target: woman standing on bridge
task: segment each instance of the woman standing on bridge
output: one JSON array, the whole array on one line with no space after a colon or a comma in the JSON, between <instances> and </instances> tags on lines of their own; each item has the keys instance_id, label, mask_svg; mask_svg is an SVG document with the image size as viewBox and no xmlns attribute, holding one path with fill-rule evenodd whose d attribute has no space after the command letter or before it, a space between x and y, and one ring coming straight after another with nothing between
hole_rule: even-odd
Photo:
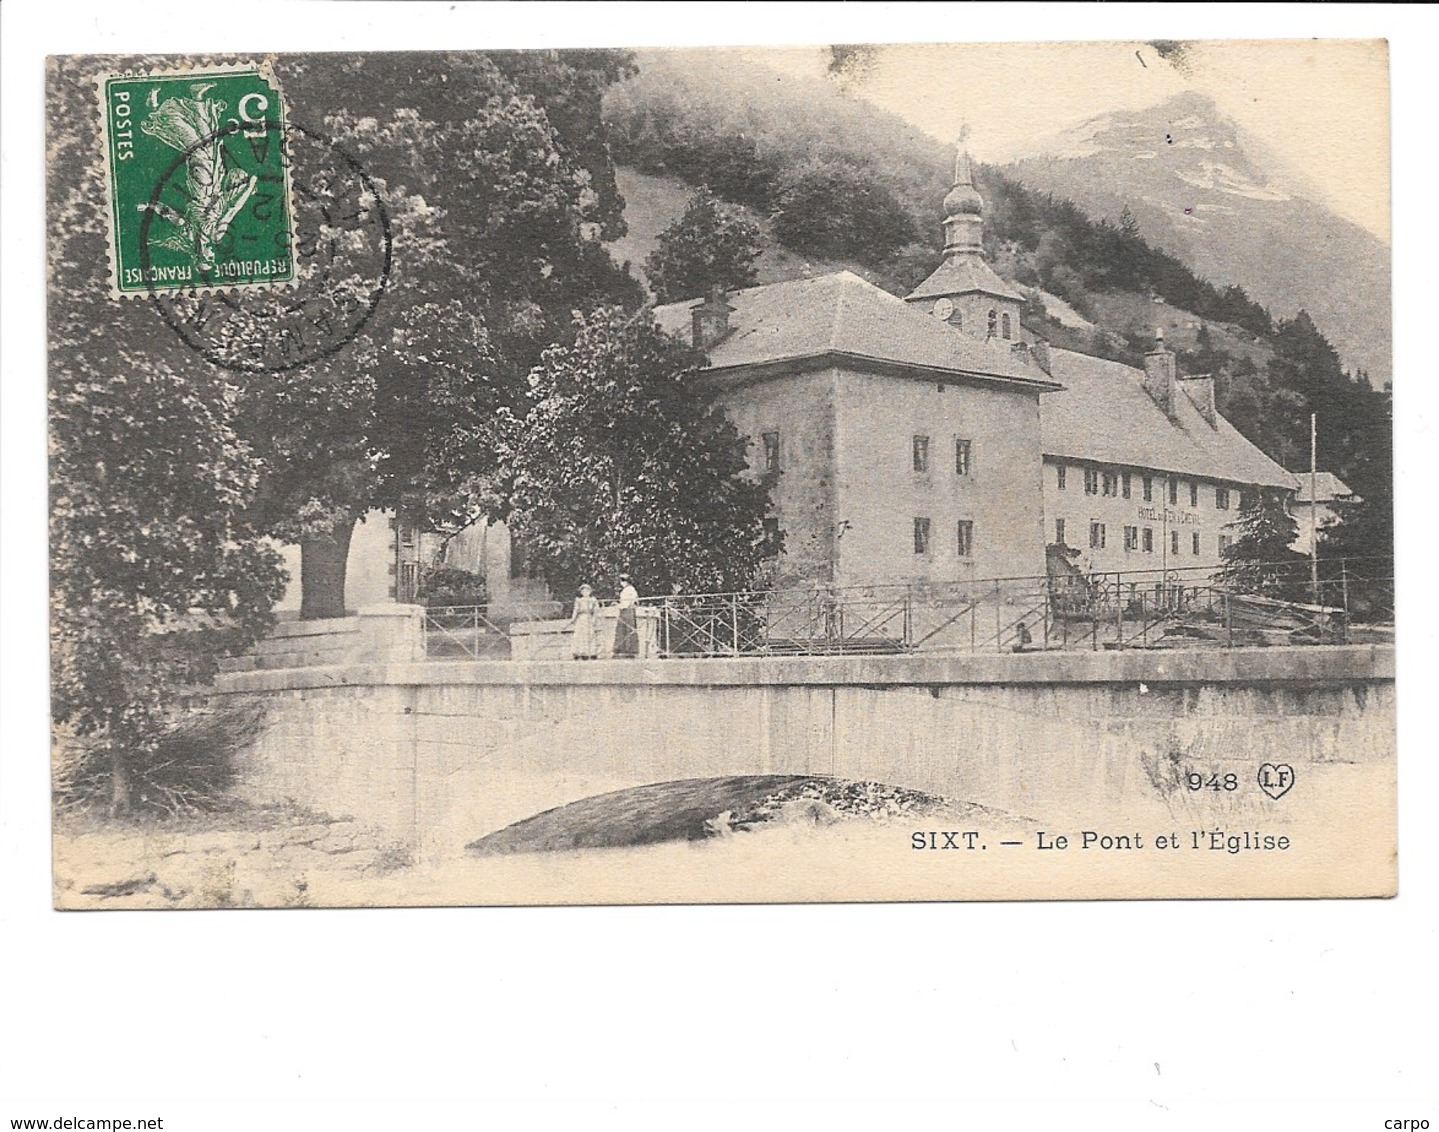
<instances>
[{"instance_id":1,"label":"woman standing on bridge","mask_svg":"<svg viewBox=\"0 0 1439 1132\"><path fill-rule=\"evenodd\" d=\"M597 619L600 609L600 601L593 596L592 586L583 584L575 601L569 624L572 629L572 654L575 659L595 659L598 654L598 642Z\"/></svg>"},{"instance_id":2,"label":"woman standing on bridge","mask_svg":"<svg viewBox=\"0 0 1439 1132\"><path fill-rule=\"evenodd\" d=\"M639 596L628 574L621 574L619 578L621 585L618 601L616 633L613 655L617 657L637 657L639 653L639 642L637 620L637 608Z\"/></svg>"}]
</instances>

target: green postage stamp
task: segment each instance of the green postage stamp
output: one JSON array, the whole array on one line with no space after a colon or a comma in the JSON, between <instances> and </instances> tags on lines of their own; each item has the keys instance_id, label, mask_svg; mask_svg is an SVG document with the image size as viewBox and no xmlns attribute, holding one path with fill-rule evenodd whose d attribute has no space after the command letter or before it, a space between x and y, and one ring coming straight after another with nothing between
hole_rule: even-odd
<instances>
[{"instance_id":1,"label":"green postage stamp","mask_svg":"<svg viewBox=\"0 0 1439 1132\"><path fill-rule=\"evenodd\" d=\"M143 75L106 75L99 80L103 105L106 175L110 207L112 285L116 295L268 287L294 282L294 221L285 138L284 106L279 86L263 67L245 65Z\"/></svg>"}]
</instances>

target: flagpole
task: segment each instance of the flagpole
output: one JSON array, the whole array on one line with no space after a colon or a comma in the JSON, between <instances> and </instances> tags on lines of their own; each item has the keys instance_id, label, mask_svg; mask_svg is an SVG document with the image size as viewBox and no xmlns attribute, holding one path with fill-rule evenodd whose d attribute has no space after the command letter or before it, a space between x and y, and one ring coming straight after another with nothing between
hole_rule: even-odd
<instances>
[{"instance_id":1,"label":"flagpole","mask_svg":"<svg viewBox=\"0 0 1439 1132\"><path fill-rule=\"evenodd\" d=\"M1317 545L1317 476L1316 465L1317 417L1316 413L1311 413L1310 489L1311 493L1310 521L1311 531L1311 544L1310 559L1311 587L1314 604L1321 604L1319 600Z\"/></svg>"}]
</instances>

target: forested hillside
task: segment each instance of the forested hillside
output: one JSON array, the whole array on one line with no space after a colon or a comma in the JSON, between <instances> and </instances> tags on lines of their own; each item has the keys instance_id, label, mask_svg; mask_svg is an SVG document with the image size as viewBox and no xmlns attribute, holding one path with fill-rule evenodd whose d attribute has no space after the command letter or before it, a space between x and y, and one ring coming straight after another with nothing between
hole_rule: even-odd
<instances>
[{"instance_id":1,"label":"forested hillside","mask_svg":"<svg viewBox=\"0 0 1439 1132\"><path fill-rule=\"evenodd\" d=\"M951 182L954 150L823 80L802 80L735 59L682 53L643 53L636 74L605 93L604 123L631 209L650 231L680 215L687 187L705 185L718 196L749 209L771 246L760 261L762 282L849 265L895 294L904 294L938 265L942 247L942 200ZM997 270L1029 295L1025 325L1056 344L1138 364L1160 325L1188 374L1214 373L1220 408L1259 447L1291 470L1308 466L1309 413L1319 415L1318 465L1335 472L1368 502L1363 523L1351 523L1349 552L1372 552L1392 546L1390 400L1387 388L1375 391L1364 374L1345 372L1331 343L1305 311L1269 311L1229 280L1202 278L1181 260L1147 243L1131 214L1122 211L1116 223L1090 217L1073 202L1034 190L996 169L980 166L975 177L986 202L985 248ZM1059 298L1082 317L1066 326L1046 312L1046 295ZM637 263L648 249L634 241L624 252Z\"/></svg>"}]
</instances>

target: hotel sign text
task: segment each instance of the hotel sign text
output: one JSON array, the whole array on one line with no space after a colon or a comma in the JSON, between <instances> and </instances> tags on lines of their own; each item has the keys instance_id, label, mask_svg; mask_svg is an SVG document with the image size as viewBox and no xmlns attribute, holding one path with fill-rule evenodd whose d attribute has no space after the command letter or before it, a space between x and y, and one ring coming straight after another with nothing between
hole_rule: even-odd
<instances>
[{"instance_id":1,"label":"hotel sign text","mask_svg":"<svg viewBox=\"0 0 1439 1132\"><path fill-rule=\"evenodd\" d=\"M1199 516L1193 512L1165 508L1161 509L1156 507L1139 507L1137 516L1142 520L1162 522L1173 525L1198 524Z\"/></svg>"}]
</instances>

